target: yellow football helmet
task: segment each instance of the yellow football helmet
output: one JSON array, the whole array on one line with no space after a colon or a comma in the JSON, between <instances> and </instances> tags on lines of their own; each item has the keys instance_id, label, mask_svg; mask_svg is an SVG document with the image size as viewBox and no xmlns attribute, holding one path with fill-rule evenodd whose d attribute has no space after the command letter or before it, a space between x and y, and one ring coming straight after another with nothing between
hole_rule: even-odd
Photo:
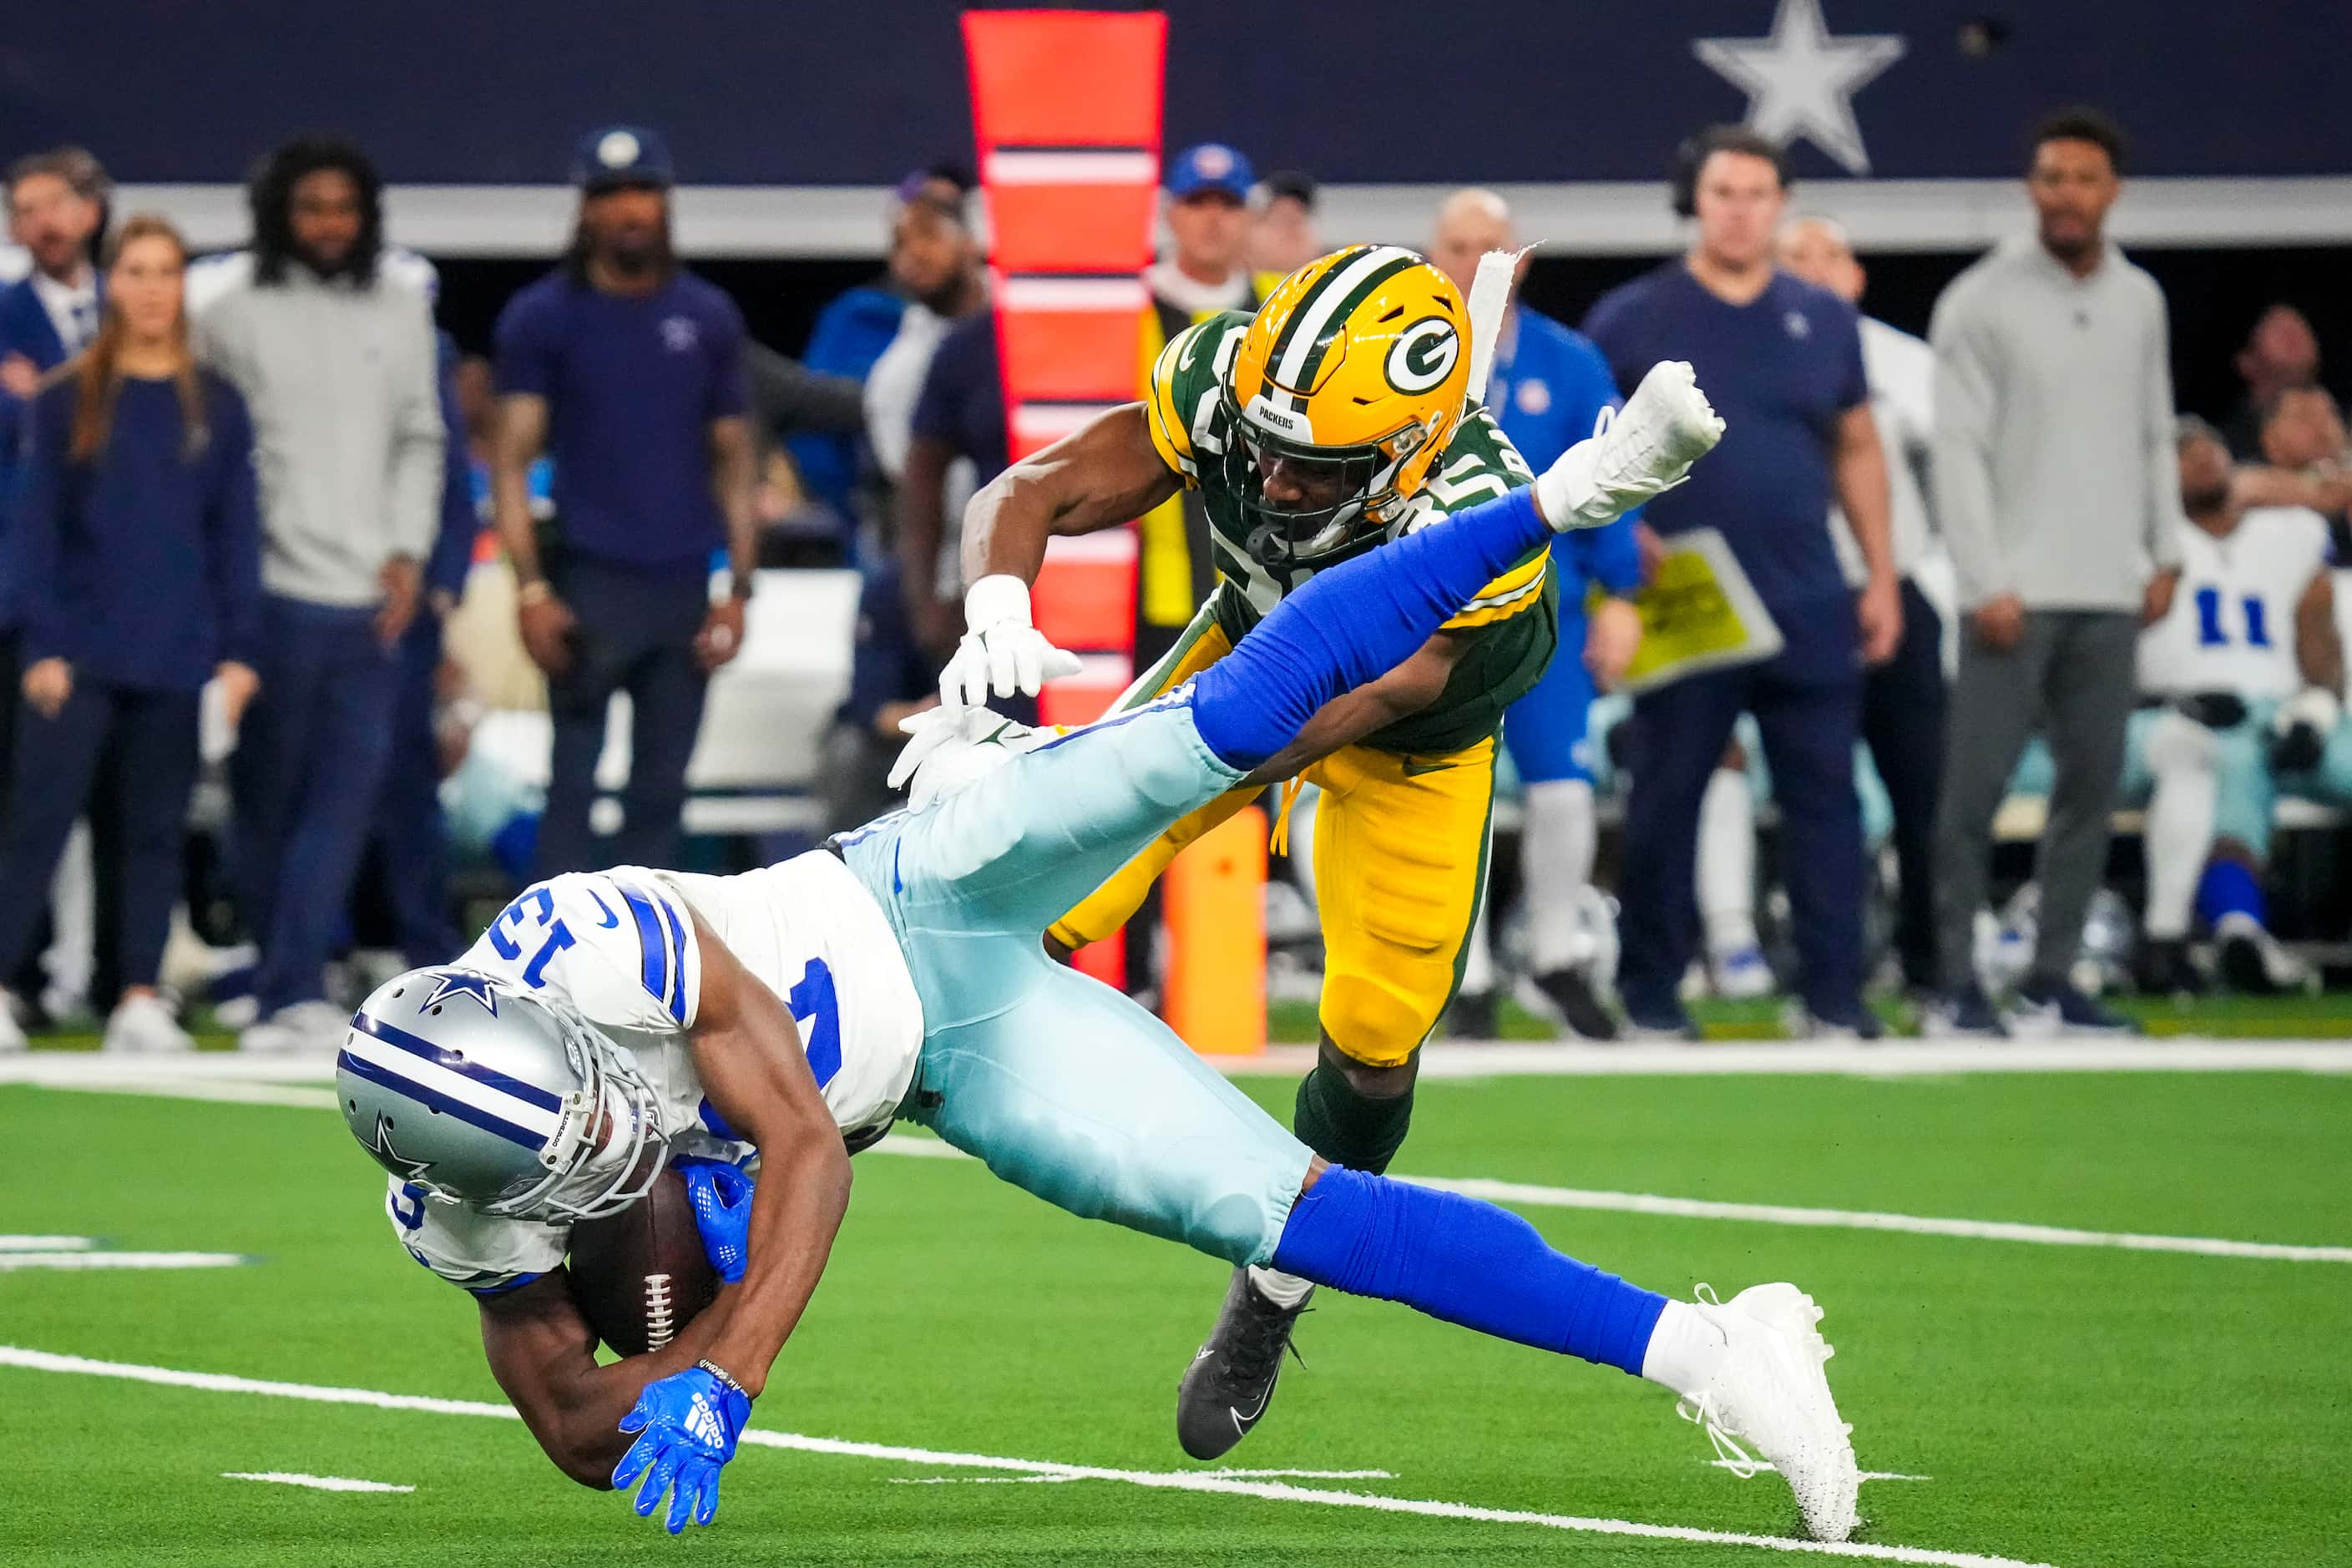
<instances>
[{"instance_id":1,"label":"yellow football helmet","mask_svg":"<svg viewBox=\"0 0 2352 1568\"><path fill-rule=\"evenodd\" d=\"M1313 261L1283 279L1259 309L1223 384L1233 439L1224 457L1225 474L1248 521L1251 552L1270 566L1309 565L1373 532L1397 527L1462 418L1470 360L1468 312L1455 284L1420 256L1397 247L1353 246Z\"/></svg>"}]
</instances>

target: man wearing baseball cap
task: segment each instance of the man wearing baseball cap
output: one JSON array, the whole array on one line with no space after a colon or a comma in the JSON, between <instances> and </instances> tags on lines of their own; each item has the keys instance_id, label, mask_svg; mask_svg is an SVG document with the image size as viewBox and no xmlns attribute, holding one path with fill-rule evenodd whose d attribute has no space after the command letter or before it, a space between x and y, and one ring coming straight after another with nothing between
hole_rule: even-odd
<instances>
[{"instance_id":1,"label":"man wearing baseball cap","mask_svg":"<svg viewBox=\"0 0 2352 1568\"><path fill-rule=\"evenodd\" d=\"M742 316L725 293L679 266L671 244L669 197L676 168L662 136L640 126L614 126L593 132L579 143L572 171L582 196L574 238L561 266L515 296L500 315L495 339L500 426L492 461L494 520L516 574L520 632L530 656L547 675L553 731L551 779L534 874L541 878L614 859L653 867L677 864L688 759L699 728L708 676L739 651L755 556L753 437L745 403ZM609 847L592 842L589 817L610 696L624 689L632 696L632 756L621 832ZM542 542L530 515L527 471L544 446L552 459L555 529ZM723 547L731 568L730 591L713 605L709 584L712 556Z\"/></svg>"}]
</instances>

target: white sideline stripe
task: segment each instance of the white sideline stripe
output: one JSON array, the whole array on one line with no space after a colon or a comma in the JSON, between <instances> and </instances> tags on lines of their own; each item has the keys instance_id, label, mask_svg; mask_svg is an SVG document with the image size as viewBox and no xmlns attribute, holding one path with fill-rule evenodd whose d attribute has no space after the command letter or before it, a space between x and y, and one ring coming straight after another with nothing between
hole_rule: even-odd
<instances>
[{"instance_id":1,"label":"white sideline stripe","mask_svg":"<svg viewBox=\"0 0 2352 1568\"><path fill-rule=\"evenodd\" d=\"M1816 1227L1864 1229L2055 1246L2084 1247L2296 1262L2352 1263L2352 1247L2240 1241L2221 1238L2105 1232L2021 1223L1931 1217L1890 1213L1683 1199L1653 1194L1557 1187L1484 1179L1400 1175L1399 1179L1502 1203ZM333 1109L333 1093L231 1083L185 1086L179 1080L86 1083L53 1076L46 1087L179 1096L184 1087L199 1088L204 1099L247 1100L248 1090L271 1094L257 1102ZM892 1132L874 1147L872 1152L920 1158L967 1159L971 1157L936 1139ZM5 1268L7 1253L0 1249L0 1268Z\"/></svg>"},{"instance_id":2,"label":"white sideline stripe","mask_svg":"<svg viewBox=\"0 0 2352 1568\"><path fill-rule=\"evenodd\" d=\"M2352 1040L2221 1040L2181 1037L2159 1039L1988 1042L1893 1040L1883 1043L1777 1041L1706 1043L1644 1042L1618 1045L1440 1043L1423 1050L1420 1075L1423 1079L1458 1079L1522 1076L1633 1077L1837 1075L1891 1079L1982 1074L2297 1072L2336 1075L2352 1074ZM1313 1047L1284 1047L1257 1057L1209 1058L1230 1076L1295 1075L1312 1064Z\"/></svg>"},{"instance_id":3,"label":"white sideline stripe","mask_svg":"<svg viewBox=\"0 0 2352 1568\"><path fill-rule=\"evenodd\" d=\"M1801 1226L1874 1230L2057 1246L2088 1247L2303 1262L2352 1263L2352 1247L2249 1242L2218 1238L2104 1232L2020 1223L1928 1217L1890 1213L1697 1200L1642 1194L1570 1188L1477 1178L1452 1178L1400 1174L1397 1179L1505 1205L1585 1209ZM893 1133L874 1146L872 1152L935 1159L967 1159L971 1157L936 1139Z\"/></svg>"},{"instance_id":4,"label":"white sideline stripe","mask_svg":"<svg viewBox=\"0 0 2352 1568\"><path fill-rule=\"evenodd\" d=\"M289 1472L221 1472L223 1479L281 1484L334 1492L414 1493L415 1487L346 1478L326 1477Z\"/></svg>"},{"instance_id":5,"label":"white sideline stripe","mask_svg":"<svg viewBox=\"0 0 2352 1568\"><path fill-rule=\"evenodd\" d=\"M92 1238L85 1237L37 1235L0 1235L0 1253L33 1251L37 1252L49 1252L91 1249L95 1245Z\"/></svg>"},{"instance_id":6,"label":"white sideline stripe","mask_svg":"<svg viewBox=\"0 0 2352 1568\"><path fill-rule=\"evenodd\" d=\"M926 1466L997 1470L1014 1474L1110 1480L1154 1489L1254 1497L1265 1500L1486 1522L1525 1523L1570 1531L1723 1545L1742 1545L1780 1552L1923 1565L1927 1568L2051 1568L2042 1564L1984 1554L1872 1543L1827 1543L1788 1538L1480 1507L1473 1505L1307 1488L1212 1472L1137 1471L814 1437L753 1428L741 1434L741 1442L762 1447ZM102 1376L152 1384L429 1413L518 1419L509 1405L256 1379L100 1361L0 1345L0 1364L35 1371Z\"/></svg>"},{"instance_id":7,"label":"white sideline stripe","mask_svg":"<svg viewBox=\"0 0 2352 1568\"><path fill-rule=\"evenodd\" d=\"M1695 1200L1649 1194L1565 1188L1491 1180L1399 1176L1401 1180L1502 1204L1599 1210L1803 1226L1860 1229L2072 1247L2084 1247L2304 1262L2352 1263L2352 1247L2260 1243L2215 1238L2105 1232L2029 1224L1929 1217L1889 1213Z\"/></svg>"},{"instance_id":8,"label":"white sideline stripe","mask_svg":"<svg viewBox=\"0 0 2352 1568\"><path fill-rule=\"evenodd\" d=\"M1931 1481L1933 1477L1893 1472L1874 1472L1859 1471L1859 1479L1864 1481L1887 1480L1918 1482ZM1750 1467L1739 1461L1721 1458L1697 1460L1700 1465L1735 1472ZM1777 1466L1769 1461L1755 1460L1752 1467L1759 1472L1778 1473Z\"/></svg>"},{"instance_id":9,"label":"white sideline stripe","mask_svg":"<svg viewBox=\"0 0 2352 1568\"><path fill-rule=\"evenodd\" d=\"M242 1255L207 1252L63 1250L51 1252L12 1251L0 1253L0 1272L36 1268L68 1270L116 1269L179 1269L236 1267L248 1261Z\"/></svg>"}]
</instances>

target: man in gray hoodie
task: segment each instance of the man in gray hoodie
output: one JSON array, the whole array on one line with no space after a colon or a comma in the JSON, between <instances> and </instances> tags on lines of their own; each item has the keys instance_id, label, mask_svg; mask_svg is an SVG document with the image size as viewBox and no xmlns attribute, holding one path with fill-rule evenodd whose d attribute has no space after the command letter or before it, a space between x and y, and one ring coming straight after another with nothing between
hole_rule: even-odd
<instances>
[{"instance_id":1,"label":"man in gray hoodie","mask_svg":"<svg viewBox=\"0 0 2352 1568\"><path fill-rule=\"evenodd\" d=\"M240 1040L247 1050L302 1050L338 1040L347 1020L323 999L323 970L341 926L390 750L397 665L394 650L419 606L422 565L437 529L445 456L426 268L382 245L381 180L362 153L341 142L310 137L287 143L262 161L249 184L254 238L250 248L199 265L188 288L198 354L236 384L252 412L263 527L264 621L259 697L245 718L233 768L238 883L261 957L256 978L257 1020Z\"/></svg>"},{"instance_id":2,"label":"man in gray hoodie","mask_svg":"<svg viewBox=\"0 0 2352 1568\"><path fill-rule=\"evenodd\" d=\"M1933 484L1937 513L1956 569L1963 628L1937 830L1936 914L1943 996L1927 1009L1929 1032L1982 1036L2126 1031L2130 1025L2069 981L2089 902L2103 875L2126 722L2136 701L2135 658L2138 629L2165 616L2178 579L2180 528L2165 300L2158 283L2104 237L2104 219L2119 192L2122 137L2104 116L2078 110L2053 117L2036 132L2028 184L2039 232L2005 242L1958 277L1937 302L1929 333L1936 356ZM2041 889L2037 952L2005 1026L1972 976L1972 921L1986 898L1991 819L2028 737L2043 731L2057 770L2036 870Z\"/></svg>"}]
</instances>

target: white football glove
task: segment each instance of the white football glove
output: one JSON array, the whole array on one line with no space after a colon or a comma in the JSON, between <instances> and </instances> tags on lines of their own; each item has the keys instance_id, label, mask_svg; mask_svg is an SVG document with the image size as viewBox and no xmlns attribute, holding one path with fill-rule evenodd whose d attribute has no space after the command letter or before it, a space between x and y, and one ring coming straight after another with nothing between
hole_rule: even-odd
<instances>
[{"instance_id":1,"label":"white football glove","mask_svg":"<svg viewBox=\"0 0 2352 1568\"><path fill-rule=\"evenodd\" d=\"M1046 680L1077 674L1084 667L1077 656L1055 647L1034 626L1028 584L1012 574L992 574L973 583L965 595L966 632L940 677L941 701L950 707L981 708L991 696L1037 695Z\"/></svg>"},{"instance_id":2,"label":"white football glove","mask_svg":"<svg viewBox=\"0 0 2352 1568\"><path fill-rule=\"evenodd\" d=\"M921 808L971 784L1019 754L1034 749L1055 738L1058 731L1024 725L984 709L949 705L924 710L903 719L898 727L910 737L886 778L888 788L908 787L910 807Z\"/></svg>"},{"instance_id":3,"label":"white football glove","mask_svg":"<svg viewBox=\"0 0 2352 1568\"><path fill-rule=\"evenodd\" d=\"M1690 467L1719 441L1726 426L1698 386L1687 362L1665 361L1653 366L1621 412L1604 411L1591 437L1573 447L1535 480L1536 500L1554 531L1601 526L1687 479Z\"/></svg>"}]
</instances>

